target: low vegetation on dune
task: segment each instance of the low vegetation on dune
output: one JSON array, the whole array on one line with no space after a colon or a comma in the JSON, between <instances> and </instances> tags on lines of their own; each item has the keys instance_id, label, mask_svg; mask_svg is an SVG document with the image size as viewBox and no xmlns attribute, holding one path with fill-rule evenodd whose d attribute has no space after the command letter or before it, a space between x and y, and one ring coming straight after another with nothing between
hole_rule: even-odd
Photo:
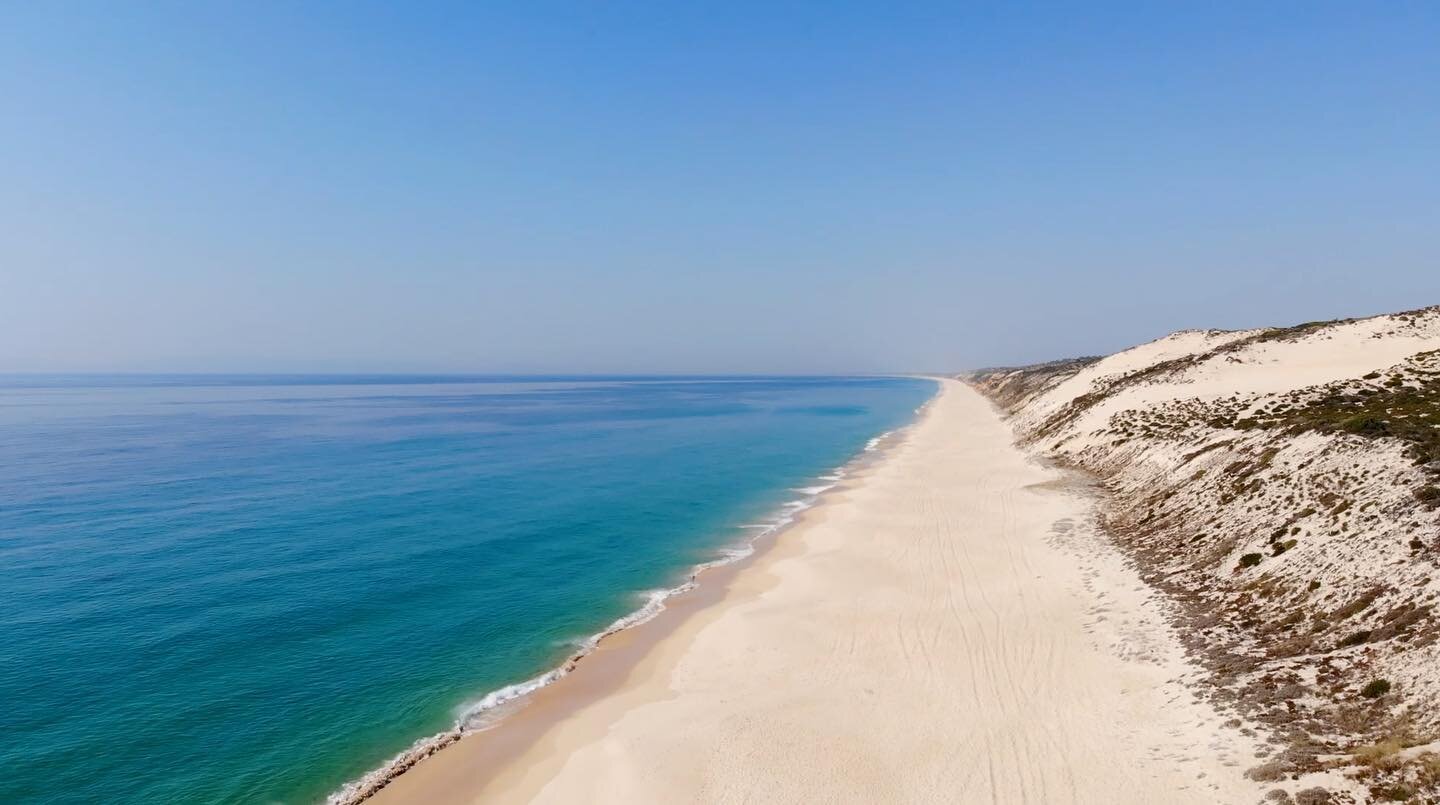
<instances>
[{"instance_id":1,"label":"low vegetation on dune","mask_svg":"<svg viewBox=\"0 0 1440 805\"><path fill-rule=\"evenodd\" d=\"M1211 697L1268 740L1250 776L1274 785L1274 801L1345 802L1379 798L1440 802L1440 585L1436 579L1440 553L1440 307L1387 316L1242 332L1188 331L1104 359L974 373L966 378L1010 413L1019 438L1047 457L1099 476L1108 492L1098 512L1115 542L1136 562L1145 578L1179 605L1180 632L1192 658L1205 667ZM1334 785L1334 771L1342 772L1349 788Z\"/></svg>"},{"instance_id":2,"label":"low vegetation on dune","mask_svg":"<svg viewBox=\"0 0 1440 805\"><path fill-rule=\"evenodd\" d=\"M1008 408L1017 408L1033 397L1072 377L1085 368L1101 360L1099 356L1085 357L1059 360L1025 367L1000 367L985 369L974 373L974 377L988 379L987 394L999 404Z\"/></svg>"}]
</instances>

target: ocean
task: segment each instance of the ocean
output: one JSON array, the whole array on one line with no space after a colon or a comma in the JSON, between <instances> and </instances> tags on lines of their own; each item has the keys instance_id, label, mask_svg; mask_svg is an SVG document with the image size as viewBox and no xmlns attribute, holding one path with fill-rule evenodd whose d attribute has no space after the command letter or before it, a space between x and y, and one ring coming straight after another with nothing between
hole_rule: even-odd
<instances>
[{"instance_id":1,"label":"ocean","mask_svg":"<svg viewBox=\"0 0 1440 805\"><path fill-rule=\"evenodd\" d=\"M697 564L734 554L761 530L783 522L877 436L909 423L936 384L907 378L330 376L91 376L0 376L0 748L0 800L9 803L305 803L321 801L423 737L486 717L496 695L555 667L598 631L658 600Z\"/></svg>"}]
</instances>

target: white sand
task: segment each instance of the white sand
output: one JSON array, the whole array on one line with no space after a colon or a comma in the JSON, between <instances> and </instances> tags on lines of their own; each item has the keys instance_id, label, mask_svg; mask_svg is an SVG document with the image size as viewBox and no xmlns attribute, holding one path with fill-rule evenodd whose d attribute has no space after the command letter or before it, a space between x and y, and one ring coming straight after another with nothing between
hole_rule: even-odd
<instances>
[{"instance_id":1,"label":"white sand","mask_svg":"<svg viewBox=\"0 0 1440 805\"><path fill-rule=\"evenodd\" d=\"M1107 441L1093 439L1094 433L1107 425L1114 414L1128 410L1152 408L1170 401L1192 398L1209 399L1239 395L1274 394L1359 376L1367 372L1384 370L1421 351L1440 349L1440 315L1426 313L1407 323L1392 316L1381 316L1335 324L1304 337L1251 344L1231 354L1209 357L1170 376L1119 390L1088 410L1068 427L1041 445L1050 448L1063 440L1068 451ZM1044 418L1082 394L1093 390L1095 381L1147 368L1166 360L1205 352L1261 332L1251 331L1182 331L1104 358L1027 404L1014 423L1022 430L1042 423Z\"/></svg>"},{"instance_id":2,"label":"white sand","mask_svg":"<svg viewBox=\"0 0 1440 805\"><path fill-rule=\"evenodd\" d=\"M1239 770L1254 764L1251 745L1174 679L1188 670L1143 585L1088 528L1086 500L1054 483L1061 476L1026 460L989 404L967 387L946 380L944 391L905 440L851 488L835 494L736 579L722 600L693 614L660 639L614 691L585 703L498 768L482 768L475 749L507 729L464 739L399 778L375 798L379 802L885 802L1182 803L1257 802L1264 790L1242 778Z\"/></svg>"}]
</instances>

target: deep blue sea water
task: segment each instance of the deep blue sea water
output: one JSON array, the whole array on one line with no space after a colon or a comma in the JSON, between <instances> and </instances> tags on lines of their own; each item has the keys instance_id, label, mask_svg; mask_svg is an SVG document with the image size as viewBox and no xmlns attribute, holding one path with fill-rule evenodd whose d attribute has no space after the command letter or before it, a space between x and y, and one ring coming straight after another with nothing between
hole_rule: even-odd
<instances>
[{"instance_id":1,"label":"deep blue sea water","mask_svg":"<svg viewBox=\"0 0 1440 805\"><path fill-rule=\"evenodd\" d=\"M875 435L906 424L935 387L923 380L828 378L534 378L347 376L0 376L0 802L314 802L382 763L416 739L451 727L468 702L554 666L584 638L638 607L644 592L673 585L689 568L742 539L817 478L851 458Z\"/></svg>"}]
</instances>

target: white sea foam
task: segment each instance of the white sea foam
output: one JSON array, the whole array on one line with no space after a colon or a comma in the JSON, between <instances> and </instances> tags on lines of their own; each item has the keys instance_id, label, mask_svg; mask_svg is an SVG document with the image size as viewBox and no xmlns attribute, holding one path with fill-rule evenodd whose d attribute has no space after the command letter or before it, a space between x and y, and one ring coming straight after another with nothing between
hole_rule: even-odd
<instances>
[{"instance_id":1,"label":"white sea foam","mask_svg":"<svg viewBox=\"0 0 1440 805\"><path fill-rule=\"evenodd\" d=\"M866 444L864 448L864 452L873 452L879 448L889 437L896 433L898 429L888 431L870 439Z\"/></svg>"},{"instance_id":2,"label":"white sea foam","mask_svg":"<svg viewBox=\"0 0 1440 805\"><path fill-rule=\"evenodd\" d=\"M835 486L835 484L820 485L795 488L791 490L807 495L817 495Z\"/></svg>"},{"instance_id":3,"label":"white sea foam","mask_svg":"<svg viewBox=\"0 0 1440 805\"><path fill-rule=\"evenodd\" d=\"M527 697L570 674L583 658L594 652L605 638L620 631L648 622L664 611L666 599L695 589L701 574L710 569L734 563L752 555L759 540L777 532L794 522L799 513L815 505L819 495L833 488L846 476L850 463L859 459L859 455L816 480L828 482L792 489L806 497L781 504L772 520L739 526L752 532L743 542L721 549L717 558L693 566L682 583L673 587L643 593L641 606L594 634L574 642L575 650L558 666L529 679L494 690L475 700L456 708L456 724L450 730L420 739L381 767L347 784L327 798L327 805L357 805L417 763L466 735L491 728L524 703ZM889 437L905 429L897 429L883 433L867 442L861 454L874 453Z\"/></svg>"}]
</instances>

